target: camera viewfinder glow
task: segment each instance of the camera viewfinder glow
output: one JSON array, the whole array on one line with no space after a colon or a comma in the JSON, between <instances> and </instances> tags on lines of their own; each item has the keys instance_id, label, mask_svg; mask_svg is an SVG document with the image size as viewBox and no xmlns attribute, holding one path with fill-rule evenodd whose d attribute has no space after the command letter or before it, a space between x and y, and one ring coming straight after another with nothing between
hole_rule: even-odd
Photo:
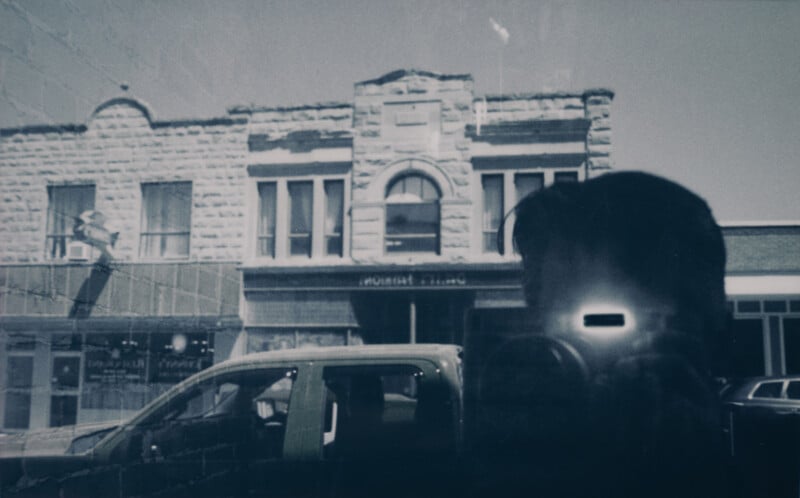
<instances>
[{"instance_id":1,"label":"camera viewfinder glow","mask_svg":"<svg viewBox=\"0 0 800 498\"><path fill-rule=\"evenodd\" d=\"M580 309L575 318L574 328L584 334L598 337L605 336L615 336L627 333L634 329L635 325L635 321L633 315L627 308L614 305L591 305Z\"/></svg>"}]
</instances>

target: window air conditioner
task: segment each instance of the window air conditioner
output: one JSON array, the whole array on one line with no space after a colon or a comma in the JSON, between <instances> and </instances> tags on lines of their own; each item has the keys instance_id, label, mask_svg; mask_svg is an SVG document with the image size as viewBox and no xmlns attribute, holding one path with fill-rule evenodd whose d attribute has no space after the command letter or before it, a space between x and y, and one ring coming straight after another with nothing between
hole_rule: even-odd
<instances>
[{"instance_id":1,"label":"window air conditioner","mask_svg":"<svg viewBox=\"0 0 800 498\"><path fill-rule=\"evenodd\" d=\"M70 261L88 261L90 255L91 247L86 244L82 242L76 241L71 241L67 246L67 259Z\"/></svg>"}]
</instances>

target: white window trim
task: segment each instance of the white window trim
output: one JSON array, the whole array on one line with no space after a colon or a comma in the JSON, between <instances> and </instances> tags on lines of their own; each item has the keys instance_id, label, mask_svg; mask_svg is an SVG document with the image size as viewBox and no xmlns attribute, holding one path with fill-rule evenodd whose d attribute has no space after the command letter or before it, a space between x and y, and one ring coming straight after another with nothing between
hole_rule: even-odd
<instances>
[{"instance_id":1,"label":"white window trim","mask_svg":"<svg viewBox=\"0 0 800 498\"><path fill-rule=\"evenodd\" d=\"M269 266L278 266L319 262L327 265L350 260L350 222L349 218L351 185L349 174L316 175L264 176L250 177L247 200L248 213L250 213L249 228L246 243L248 265ZM312 246L311 257L289 255L289 206L288 182L312 181ZM325 255L324 222L326 204L324 200L324 183L331 180L343 181L343 227L342 256ZM258 183L274 182L276 187L275 254L274 258L258 255L258 227L260 212Z\"/></svg>"}]
</instances>

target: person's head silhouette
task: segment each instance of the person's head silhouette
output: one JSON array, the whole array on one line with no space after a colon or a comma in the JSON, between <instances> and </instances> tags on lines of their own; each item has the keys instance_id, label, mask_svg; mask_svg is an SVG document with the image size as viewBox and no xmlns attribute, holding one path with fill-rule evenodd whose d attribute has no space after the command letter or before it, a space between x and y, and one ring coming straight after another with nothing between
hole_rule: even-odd
<instances>
[{"instance_id":1,"label":"person's head silhouette","mask_svg":"<svg viewBox=\"0 0 800 498\"><path fill-rule=\"evenodd\" d=\"M718 401L712 384L713 356L718 348L725 321L724 269L725 251L721 232L706 203L700 197L674 182L645 173L624 172L605 175L582 183L557 184L528 196L515 208L514 242L523 262L523 289L534 319L529 332L574 345L592 367L585 398L575 401L573 427L562 427L571 436L582 434L581 455L567 456L564 461L548 462L569 486L546 492L600 496L707 496L719 492L721 460L719 448ZM615 327L590 329L595 324L614 323ZM542 424L549 423L547 410L541 410ZM542 461L548 457L532 451L532 458ZM576 474L587 478L575 485Z\"/></svg>"}]
</instances>

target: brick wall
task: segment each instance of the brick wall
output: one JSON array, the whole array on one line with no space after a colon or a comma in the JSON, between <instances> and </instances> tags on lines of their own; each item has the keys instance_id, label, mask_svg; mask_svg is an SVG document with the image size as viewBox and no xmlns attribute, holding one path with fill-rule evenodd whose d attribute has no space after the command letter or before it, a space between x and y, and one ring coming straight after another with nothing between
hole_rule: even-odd
<instances>
[{"instance_id":1,"label":"brick wall","mask_svg":"<svg viewBox=\"0 0 800 498\"><path fill-rule=\"evenodd\" d=\"M99 108L85 126L9 129L4 130L0 142L0 262L27 263L45 261L45 237L47 218L47 185L90 183L96 184L95 209L105 214L110 227L121 233L114 252L120 261L135 259L138 254L142 182L192 181L192 220L190 260L239 260L244 236L245 203L243 194L247 133L244 119L224 119L189 122L152 122L147 108L137 101L123 98L110 101Z\"/></svg>"}]
</instances>

